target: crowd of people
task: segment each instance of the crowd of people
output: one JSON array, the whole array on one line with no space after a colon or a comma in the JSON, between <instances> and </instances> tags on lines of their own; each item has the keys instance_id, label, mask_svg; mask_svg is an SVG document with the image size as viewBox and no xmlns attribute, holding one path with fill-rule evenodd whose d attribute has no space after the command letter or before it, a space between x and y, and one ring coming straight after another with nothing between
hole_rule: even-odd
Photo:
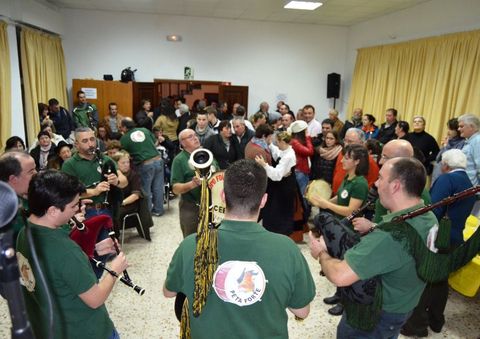
<instances>
[{"instance_id":1,"label":"crowd of people","mask_svg":"<svg viewBox=\"0 0 480 339\"><path fill-rule=\"evenodd\" d=\"M294 242L302 243L314 210L328 211L338 219L346 218L370 200L377 198L371 212L352 220L351 229L362 235L361 241L341 258L331 258L323 238L308 237L312 256L319 259L322 271L338 289L335 295L323 300L333 306L328 313L341 316L337 337L395 337L399 332L411 336L427 336L428 328L439 333L445 322L443 315L448 295L448 283L426 284L418 278L413 257L380 226L397 216L480 184L480 119L472 113L448 120L447 135L440 144L425 129L427 123L421 115L413 118L411 132L408 121L400 120L396 108L385 110L385 121L377 126L375 117L358 107L344 123L339 118L339 112L332 108L322 121L312 105L306 105L294 114L285 102L280 101L271 113L269 103L262 102L257 112L248 115L244 106L236 102L229 111L228 104L198 100L190 108L183 98L166 98L154 109L149 99L142 100L140 110L130 118L121 114L116 103L109 103L109 112L100 121L97 108L88 102L84 92L78 91L76 107L70 113L54 98L39 106L40 132L28 152L24 141L16 135L9 138L0 159L0 180L7 182L16 192L23 210L31 211L29 222L40 242L47 272L47 280L61 276L47 244L48 228L64 255L76 257L69 265L81 265L84 276L67 297L76 300L70 304L61 291L53 290L59 304L56 333L69 337L72 332L85 333L77 319L70 319L62 308L79 307L84 317L94 314L100 331L97 337L114 338L118 335L103 304L115 282L108 275L98 282L104 271L97 268L87 274L85 266L88 262L69 249L68 235L63 226L74 215L84 221L103 214L111 217L117 235L126 214L139 213L138 234L151 241L149 228L154 225L152 217L162 219L165 201L178 197L180 226L184 240L172 258L164 288L165 297L186 294L190 306L194 302L193 271L197 227L200 213L201 181L189 163L190 154L204 147L213 153L213 168L226 172L223 197L226 204L225 218L218 229L218 250L222 264L232 261L225 269L242 273L237 278L245 284L245 274L250 274L250 287L239 284L232 293L262 297L262 303L252 302L245 305L254 315L237 311L228 304L236 303L215 290L206 306L207 316L190 321L192 337L200 337L211 319L231 316L239 324L222 326L217 337L225 337L234 332L249 337L286 337L286 307L300 319L307 316L315 291L309 268ZM371 277L380 277L383 287L382 313L374 329L366 332L351 325L340 293L341 288ZM432 230L445 215L452 221L451 249L463 244L462 230L468 215L479 215L479 202L473 197L407 221L426 243L431 242ZM95 258L109 263L117 273L128 266L124 254L115 252L113 240L101 230L95 240ZM28 265L31 261L19 212L13 227L19 250ZM29 311L45 316L44 306L31 300L44 300L43 292L25 291ZM311 181L323 181L333 193L328 197L307 194ZM44 335L47 330L41 322L33 322L35 330ZM247 323L256 316L266 319L262 326ZM268 282L266 289L254 283L262 278ZM271 257L269 251L282 258L282 264ZM431 187L426 185L430 176Z\"/></svg>"}]
</instances>

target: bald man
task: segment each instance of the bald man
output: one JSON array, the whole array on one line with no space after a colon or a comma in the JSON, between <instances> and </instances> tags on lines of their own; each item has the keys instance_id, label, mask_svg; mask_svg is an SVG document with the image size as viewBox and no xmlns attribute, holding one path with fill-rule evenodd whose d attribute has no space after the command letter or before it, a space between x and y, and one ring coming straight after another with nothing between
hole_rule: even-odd
<instances>
[{"instance_id":1,"label":"bald man","mask_svg":"<svg viewBox=\"0 0 480 339\"><path fill-rule=\"evenodd\" d=\"M380 161L379 162L381 166L388 160L401 157L414 157L414 151L412 145L408 141L401 139L396 139L389 142L383 147ZM383 216L387 214L388 210L381 204L380 199L377 199L375 206L375 213L373 222L363 217L353 219L352 223L355 230L361 233L368 232L375 225L381 221ZM430 196L427 190L423 189L421 196L425 204L430 204L431 202Z\"/></svg>"}]
</instances>

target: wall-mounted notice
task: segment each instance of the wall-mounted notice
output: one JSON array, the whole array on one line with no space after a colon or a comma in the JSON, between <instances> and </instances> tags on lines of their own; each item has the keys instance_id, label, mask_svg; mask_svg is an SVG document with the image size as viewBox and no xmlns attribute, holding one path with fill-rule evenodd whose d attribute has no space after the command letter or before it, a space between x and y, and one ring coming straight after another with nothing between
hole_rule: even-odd
<instances>
[{"instance_id":1,"label":"wall-mounted notice","mask_svg":"<svg viewBox=\"0 0 480 339\"><path fill-rule=\"evenodd\" d=\"M97 88L81 88L82 91L85 92L85 95L87 99L97 99Z\"/></svg>"}]
</instances>

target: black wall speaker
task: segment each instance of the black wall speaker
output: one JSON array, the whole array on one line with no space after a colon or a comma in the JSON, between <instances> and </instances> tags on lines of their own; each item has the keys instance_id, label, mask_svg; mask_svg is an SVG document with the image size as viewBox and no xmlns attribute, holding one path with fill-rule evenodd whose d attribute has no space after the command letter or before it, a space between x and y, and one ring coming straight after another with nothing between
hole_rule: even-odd
<instances>
[{"instance_id":1,"label":"black wall speaker","mask_svg":"<svg viewBox=\"0 0 480 339\"><path fill-rule=\"evenodd\" d=\"M328 73L327 86L327 98L339 98L340 88L340 84L341 78L340 74L334 73L330 73L329 75Z\"/></svg>"}]
</instances>

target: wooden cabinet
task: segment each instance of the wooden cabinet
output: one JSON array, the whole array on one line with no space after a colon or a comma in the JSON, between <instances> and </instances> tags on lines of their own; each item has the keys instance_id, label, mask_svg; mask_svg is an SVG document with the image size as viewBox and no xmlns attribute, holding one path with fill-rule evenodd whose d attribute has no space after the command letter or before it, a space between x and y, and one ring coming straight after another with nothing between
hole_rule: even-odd
<instances>
[{"instance_id":1,"label":"wooden cabinet","mask_svg":"<svg viewBox=\"0 0 480 339\"><path fill-rule=\"evenodd\" d=\"M96 105L99 115L100 120L106 115L108 114L109 109L108 104L114 101L117 105L119 114L132 117L133 87L132 82L126 83L118 81L88 80L84 79L73 79L72 92L74 106L77 105L76 93L80 90L91 89L96 89L96 99L90 98L87 99L88 102Z\"/></svg>"},{"instance_id":2,"label":"wooden cabinet","mask_svg":"<svg viewBox=\"0 0 480 339\"><path fill-rule=\"evenodd\" d=\"M248 86L232 86L229 82L209 81L195 81L164 79L157 79L153 82L131 82L125 83L118 81L90 80L85 79L74 79L72 86L72 93L74 104L77 105L76 95L77 91L83 89L96 89L96 99L90 98L86 100L91 103L96 105L101 119L108 114L108 106L111 101L117 104L119 114L129 117L133 117L140 109L141 99L150 99L152 104L152 109L158 106L162 98L172 98L181 97L185 98L187 106L192 107L195 100L206 99L208 104L213 101L220 102L227 102L230 112L234 103L239 103L248 109Z\"/></svg>"}]
</instances>

